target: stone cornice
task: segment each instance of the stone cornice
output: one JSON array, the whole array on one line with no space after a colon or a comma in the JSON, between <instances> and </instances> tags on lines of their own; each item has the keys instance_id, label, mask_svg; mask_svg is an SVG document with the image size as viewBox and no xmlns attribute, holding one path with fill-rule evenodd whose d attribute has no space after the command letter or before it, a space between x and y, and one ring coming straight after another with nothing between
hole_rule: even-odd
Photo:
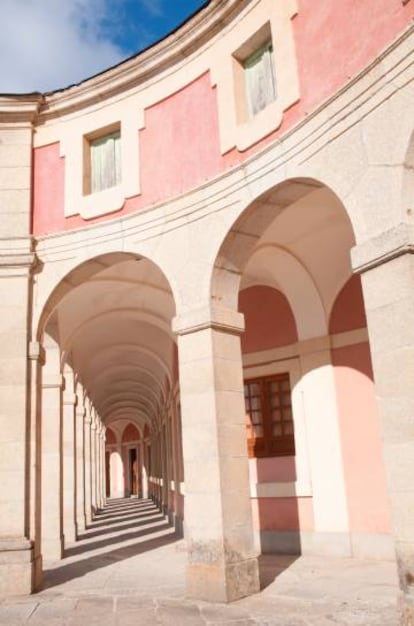
<instances>
[{"instance_id":1,"label":"stone cornice","mask_svg":"<svg viewBox=\"0 0 414 626\"><path fill-rule=\"evenodd\" d=\"M211 306L182 314L175 317L172 322L173 332L179 335L183 335L200 331L207 329L213 329L232 334L241 334L245 329L243 314L223 307Z\"/></svg>"},{"instance_id":2,"label":"stone cornice","mask_svg":"<svg viewBox=\"0 0 414 626\"><path fill-rule=\"evenodd\" d=\"M36 256L34 253L22 254L2 254L0 251L0 269L7 268L31 268L35 266L36 262Z\"/></svg>"},{"instance_id":3,"label":"stone cornice","mask_svg":"<svg viewBox=\"0 0 414 626\"><path fill-rule=\"evenodd\" d=\"M351 252L351 256L353 269L356 273L363 273L390 261L400 256L407 254L414 254L414 226L403 223L392 229L354 247Z\"/></svg>"},{"instance_id":4,"label":"stone cornice","mask_svg":"<svg viewBox=\"0 0 414 626\"><path fill-rule=\"evenodd\" d=\"M4 126L12 123L14 127L18 123L27 125L35 122L39 109L44 98L41 93L33 93L35 94L21 95L4 94L0 95L0 125L4 127Z\"/></svg>"},{"instance_id":5,"label":"stone cornice","mask_svg":"<svg viewBox=\"0 0 414 626\"><path fill-rule=\"evenodd\" d=\"M154 45L133 57L103 72L80 83L61 90L45 94L44 99L40 112L43 120L63 115L112 97L128 89L136 86L159 74L192 54L216 35L219 31L245 8L253 0L211 0L208 5L204 7L178 29Z\"/></svg>"}]
</instances>

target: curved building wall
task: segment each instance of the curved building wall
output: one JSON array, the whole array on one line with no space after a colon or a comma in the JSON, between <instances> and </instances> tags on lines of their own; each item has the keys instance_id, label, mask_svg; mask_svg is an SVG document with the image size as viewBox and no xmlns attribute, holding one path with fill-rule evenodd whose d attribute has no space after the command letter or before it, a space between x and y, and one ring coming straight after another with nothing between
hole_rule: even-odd
<instances>
[{"instance_id":1,"label":"curved building wall","mask_svg":"<svg viewBox=\"0 0 414 626\"><path fill-rule=\"evenodd\" d=\"M187 532L189 595L219 601L235 599L258 590L252 528L263 549L299 549L326 554L389 557L395 547L403 591L413 585L413 462L412 423L413 312L412 158L413 123L408 111L414 99L413 28L414 0L336 1L215 0L171 36L144 53L81 84L53 94L0 97L0 243L2 346L0 387L3 500L8 514L0 518L0 539L20 537L16 584L0 574L2 593L25 592L40 575L42 554L58 559L62 549L59 488L58 428L63 366L71 365L78 389L63 411L76 417L87 441L101 452L105 424L135 420L141 436L135 447L143 495L152 497ZM247 459L242 379L289 375L296 454ZM259 113L249 115L243 61L273 46L276 94ZM122 174L115 184L92 194L89 169L95 141L109 135L120 153ZM92 493L79 491L85 525L103 498L92 457L80 461L86 478L94 477ZM123 495L121 452L108 444L113 453L112 488ZM7 568L11 550L5 549L0 564ZM39 488L39 466L46 484Z\"/></svg>"},{"instance_id":2,"label":"curved building wall","mask_svg":"<svg viewBox=\"0 0 414 626\"><path fill-rule=\"evenodd\" d=\"M404 4L397 0L366 3L347 1L315 4L309 0L291 0L281 3L262 0L243 3L247 7L240 11L233 2L226 3L237 14L204 42L197 41L197 28L206 28L215 15L220 18L220 3L213 2L194 19L193 52L185 50L191 23L183 34L179 31L135 59L69 90L46 96L41 106L34 141L33 234L40 235L81 227L95 221L147 209L194 189L244 161L306 120L314 111L346 85L409 25L414 13L412 3ZM277 96L273 103L253 118L238 110L239 103L245 98L240 53L263 30L273 39ZM86 136L115 123L121 126L123 180L119 190L85 195L82 188L85 168L83 145ZM167 69L156 65L157 57L162 53L173 56ZM146 80L146 65L150 66L152 76Z\"/></svg>"}]
</instances>

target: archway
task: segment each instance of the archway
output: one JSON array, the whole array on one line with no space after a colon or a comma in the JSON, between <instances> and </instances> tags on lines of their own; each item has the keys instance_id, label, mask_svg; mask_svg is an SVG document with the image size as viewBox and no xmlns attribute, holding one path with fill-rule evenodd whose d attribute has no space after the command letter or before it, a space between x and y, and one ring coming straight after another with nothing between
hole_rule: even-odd
<instances>
[{"instance_id":1,"label":"archway","mask_svg":"<svg viewBox=\"0 0 414 626\"><path fill-rule=\"evenodd\" d=\"M343 205L331 189L314 179L292 179L274 187L252 202L243 212L228 233L217 256L211 284L211 298L216 305L244 313L246 330L241 339L251 499L256 546L261 552L383 557L392 558L393 551L377 412L369 366L370 352L359 279L351 274L350 251L355 242L352 225ZM375 490L369 488L375 480Z\"/></svg>"},{"instance_id":2,"label":"archway","mask_svg":"<svg viewBox=\"0 0 414 626\"><path fill-rule=\"evenodd\" d=\"M174 440L177 435L175 410L178 387L175 340L171 330L171 320L175 312L174 297L165 275L148 259L125 253L116 253L93 258L76 267L53 289L41 315L37 336L45 350L45 363L39 376L39 404L38 419L41 424L42 498L41 503L42 551L45 563L76 552L75 540L86 533L104 506L106 497L152 497L174 523L176 517L174 504L179 495L176 489L178 460L170 457L181 449ZM47 488L47 477L55 477L53 490ZM49 517L57 521L53 528L46 528ZM176 527L182 527L182 519L176 519Z\"/></svg>"}]
</instances>

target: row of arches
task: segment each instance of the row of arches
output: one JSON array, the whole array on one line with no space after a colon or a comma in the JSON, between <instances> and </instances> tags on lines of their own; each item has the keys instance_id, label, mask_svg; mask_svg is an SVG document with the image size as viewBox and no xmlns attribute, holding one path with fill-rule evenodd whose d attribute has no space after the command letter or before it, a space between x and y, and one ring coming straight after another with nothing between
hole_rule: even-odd
<instances>
[{"instance_id":1,"label":"row of arches","mask_svg":"<svg viewBox=\"0 0 414 626\"><path fill-rule=\"evenodd\" d=\"M349 555L391 556L392 552L389 515L375 395L361 282L351 271L350 250L356 241L345 208L331 190L314 180L297 179L272 188L253 201L229 229L211 266L211 292L205 307L186 309L179 285L179 270L171 282L155 263L140 253L104 253L72 269L53 289L39 316L38 340L46 347L46 360L39 377L42 476L54 468L59 474L58 456L44 453L49 447L44 408L51 378L71 372L75 399L70 417L59 409L60 390L48 412L58 425L54 445L62 441L65 457L65 436L79 411L83 419L96 419L106 434L104 456L86 454L85 429L71 430L73 467L84 467L71 481L78 495L64 519L86 524L91 518L88 476L103 475L98 506L107 497L151 497L187 539L189 594L215 599L233 599L250 592L258 585L256 557L258 552L300 552ZM48 500L59 516L59 487L42 489L43 511ZM206 564L222 568L218 583L211 580ZM64 462L60 478L63 485L72 471L69 462ZM238 563L238 583L234 582L231 564ZM65 532L55 539L61 551ZM100 457L100 469L90 469ZM200 302L202 288L193 301Z\"/></svg>"}]
</instances>

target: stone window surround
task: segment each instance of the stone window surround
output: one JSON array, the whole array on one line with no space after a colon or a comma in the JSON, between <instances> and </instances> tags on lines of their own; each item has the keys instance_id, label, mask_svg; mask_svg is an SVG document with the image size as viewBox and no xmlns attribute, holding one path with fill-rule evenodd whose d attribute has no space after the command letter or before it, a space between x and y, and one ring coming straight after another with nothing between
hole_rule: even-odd
<instances>
[{"instance_id":1,"label":"stone window surround","mask_svg":"<svg viewBox=\"0 0 414 626\"><path fill-rule=\"evenodd\" d=\"M297 0L288 0L281 2L268 1L252 7L249 17L234 26L216 46L216 53L211 66L212 85L217 87L221 151L223 154L236 147L240 151L244 151L278 128L282 123L284 111L299 100L299 80L296 59L295 45L291 20L297 13ZM266 40L271 40L274 53L274 64L277 89L277 96L275 100L253 117L246 118L246 101L243 68L240 61Z\"/></svg>"},{"instance_id":2,"label":"stone window surround","mask_svg":"<svg viewBox=\"0 0 414 626\"><path fill-rule=\"evenodd\" d=\"M263 111L260 111L254 114L249 111L248 98L248 89L245 65L253 55L258 54L262 49L270 47L272 52L272 58L274 55L270 22L268 22L236 51L233 54L233 73L237 97L235 101L237 120L238 124L247 122ZM273 80L277 83L275 69L274 58L272 65ZM273 101L267 104L262 110L273 103L277 98L277 93Z\"/></svg>"},{"instance_id":3,"label":"stone window surround","mask_svg":"<svg viewBox=\"0 0 414 626\"><path fill-rule=\"evenodd\" d=\"M110 107L106 107L97 112L70 119L65 125L60 144L60 156L65 158L64 212L65 218L80 214L83 219L89 219L116 211L121 209L127 198L140 194L139 157L138 130L144 126L143 112L132 106L126 106L113 111ZM91 136L97 137L115 128L119 128L121 135L121 148L122 180L120 184L94 193L85 194L85 144Z\"/></svg>"}]
</instances>

